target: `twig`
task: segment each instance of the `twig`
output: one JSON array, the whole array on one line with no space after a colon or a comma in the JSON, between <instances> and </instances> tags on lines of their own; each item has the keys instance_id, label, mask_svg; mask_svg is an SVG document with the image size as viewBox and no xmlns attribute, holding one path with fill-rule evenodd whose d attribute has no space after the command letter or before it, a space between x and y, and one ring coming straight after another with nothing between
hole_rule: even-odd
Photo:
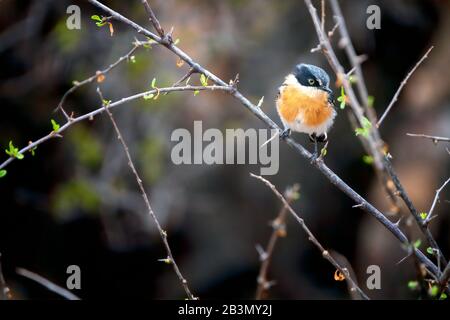
<instances>
[{"instance_id":1,"label":"twig","mask_svg":"<svg viewBox=\"0 0 450 320\"><path fill-rule=\"evenodd\" d=\"M128 164L131 170L135 177L146 206L149 214L152 218L157 228L161 238L164 244L167 254L167 263L171 264L177 276L189 299L193 300L197 299L191 292L186 280L183 276L173 256L172 251L168 242L167 236L167 232L163 230L151 206L141 178L140 177L134 164L127 145L121 133L119 128L114 119L113 115L109 109L109 104L104 103L105 100L99 88L97 88L97 91L103 104L104 109L109 117L112 124L117 135L118 139L122 145L128 161Z\"/></svg>"},{"instance_id":2,"label":"twig","mask_svg":"<svg viewBox=\"0 0 450 320\"><path fill-rule=\"evenodd\" d=\"M346 279L351 285L351 289L356 291L360 294L363 299L369 300L366 294L360 289L355 280L353 280L347 268L340 267L340 265L320 243L307 226L304 221L292 208L289 203L271 182L260 176L250 173L251 176L261 181L269 187L272 191L279 199L283 204L288 211L295 219L306 233L308 236L308 240L312 242L320 251L323 257L327 260L337 269L344 274Z\"/></svg>"},{"instance_id":3,"label":"twig","mask_svg":"<svg viewBox=\"0 0 450 320\"><path fill-rule=\"evenodd\" d=\"M341 10L339 4L337 0L331 0L330 2L331 8L336 19L341 36L345 43L345 51L348 58L351 64L355 68L355 72L357 79L356 86L358 90L360 100L365 110L368 115L369 120L373 123L377 120L373 109L368 106L368 92L366 87L363 73L361 69L361 60L356 53L349 35L345 21Z\"/></svg>"},{"instance_id":4,"label":"twig","mask_svg":"<svg viewBox=\"0 0 450 320\"><path fill-rule=\"evenodd\" d=\"M449 282L450 278L450 263L448 264L447 264L440 278L439 279L439 284L438 282L439 288L437 296L438 298L439 299L442 293L446 290L448 282Z\"/></svg>"},{"instance_id":5,"label":"twig","mask_svg":"<svg viewBox=\"0 0 450 320\"><path fill-rule=\"evenodd\" d=\"M424 224L424 221L417 210L406 192L393 168L393 167L387 156L385 156L385 165L400 196L408 208L415 220L420 229L425 236L428 242L433 249L437 252L438 256L445 266L447 262L440 249L436 241L430 231L427 224Z\"/></svg>"},{"instance_id":6,"label":"twig","mask_svg":"<svg viewBox=\"0 0 450 320\"><path fill-rule=\"evenodd\" d=\"M439 142L450 142L450 138L446 137L435 136L422 134L417 134L407 133L406 135L413 137L420 137L430 139L436 144Z\"/></svg>"},{"instance_id":7,"label":"twig","mask_svg":"<svg viewBox=\"0 0 450 320\"><path fill-rule=\"evenodd\" d=\"M321 0L321 27L324 32L325 30L325 13L326 9L325 4L325 0Z\"/></svg>"},{"instance_id":8,"label":"twig","mask_svg":"<svg viewBox=\"0 0 450 320\"><path fill-rule=\"evenodd\" d=\"M16 273L22 276L32 280L38 283L46 288L51 291L63 297L68 300L80 300L80 298L71 292L57 285L45 278L35 273L25 269L21 268L17 268Z\"/></svg>"},{"instance_id":9,"label":"twig","mask_svg":"<svg viewBox=\"0 0 450 320\"><path fill-rule=\"evenodd\" d=\"M197 91L233 91L233 88L227 85L223 86L211 85L213 86L190 86L170 87L154 89L123 98L109 104L109 108L113 108L132 101L158 92L163 93L168 92ZM92 120L95 116L104 112L104 107L100 107L90 112L71 119L61 126L57 131L53 131L19 150L19 153L23 154L28 151L53 138L57 137L61 137L61 133L76 123L85 120ZM15 160L15 157L10 157L0 164L0 169L2 169Z\"/></svg>"},{"instance_id":10,"label":"twig","mask_svg":"<svg viewBox=\"0 0 450 320\"><path fill-rule=\"evenodd\" d=\"M426 59L433 48L433 46L431 46L426 52L423 57L419 60L411 70L406 76L401 83L388 106L381 117L380 118L376 125L377 128L379 128L381 124L393 106L394 104L398 99L400 93L403 88L406 84L409 79L422 62Z\"/></svg>"},{"instance_id":11,"label":"twig","mask_svg":"<svg viewBox=\"0 0 450 320\"><path fill-rule=\"evenodd\" d=\"M64 109L64 104L68 96L81 87L87 84L91 83L96 80L101 76L103 76L116 67L122 62L128 60L138 48L147 44L148 44L148 41L146 42L135 41L132 49L127 53L111 64L106 68L100 71L98 71L93 75L84 80L79 82L75 80L72 87L65 92L60 101L55 111L61 110L67 121L71 121L71 118Z\"/></svg>"},{"instance_id":12,"label":"twig","mask_svg":"<svg viewBox=\"0 0 450 320\"><path fill-rule=\"evenodd\" d=\"M262 299L264 294L266 293L270 286L271 281L268 282L267 275L271 260L278 238L285 236L286 232L286 227L285 223L287 211L287 207L283 205L278 214L276 218L272 221L271 225L273 229L271 236L267 245L265 249L260 254L261 260L261 264L259 274L257 280L257 284L258 284L255 298L258 300ZM287 203L291 203L297 198L297 194L300 186L296 184L286 190L285 195Z\"/></svg>"},{"instance_id":13,"label":"twig","mask_svg":"<svg viewBox=\"0 0 450 320\"><path fill-rule=\"evenodd\" d=\"M0 254L0 300L9 300L10 298L10 290L6 283L3 273L2 269L1 258L1 252Z\"/></svg>"},{"instance_id":14,"label":"twig","mask_svg":"<svg viewBox=\"0 0 450 320\"><path fill-rule=\"evenodd\" d=\"M450 176L442 185L439 189L436 190L436 193L431 207L427 214L426 218L423 221L423 225L426 226L428 225L431 219L433 219L433 213L436 205L439 199L439 196L441 192L450 181Z\"/></svg>"},{"instance_id":15,"label":"twig","mask_svg":"<svg viewBox=\"0 0 450 320\"><path fill-rule=\"evenodd\" d=\"M158 33L161 38L164 38L165 34L163 29L161 26L159 21L156 17L153 11L146 0L142 0L142 4L144 5L146 11L149 16L149 19L152 24Z\"/></svg>"}]
</instances>

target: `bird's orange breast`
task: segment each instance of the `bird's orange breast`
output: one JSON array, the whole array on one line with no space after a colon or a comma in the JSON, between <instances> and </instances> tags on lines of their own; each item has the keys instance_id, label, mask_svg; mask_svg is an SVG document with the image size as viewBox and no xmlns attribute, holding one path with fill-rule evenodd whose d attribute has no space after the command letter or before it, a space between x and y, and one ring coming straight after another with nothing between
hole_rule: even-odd
<instances>
[{"instance_id":1,"label":"bird's orange breast","mask_svg":"<svg viewBox=\"0 0 450 320\"><path fill-rule=\"evenodd\" d=\"M277 105L280 115L286 123L291 123L296 120L298 115L300 115L303 124L311 127L320 125L329 119L333 115L333 110L328 101L328 94L322 90L309 88L305 89L297 86L287 85L280 91L280 95L277 101Z\"/></svg>"}]
</instances>

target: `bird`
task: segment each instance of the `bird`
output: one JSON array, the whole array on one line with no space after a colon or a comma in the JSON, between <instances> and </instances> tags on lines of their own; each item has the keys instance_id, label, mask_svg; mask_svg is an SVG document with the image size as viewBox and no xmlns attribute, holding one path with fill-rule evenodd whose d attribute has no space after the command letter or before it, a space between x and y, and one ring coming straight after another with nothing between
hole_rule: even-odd
<instances>
[{"instance_id":1,"label":"bird","mask_svg":"<svg viewBox=\"0 0 450 320\"><path fill-rule=\"evenodd\" d=\"M333 124L336 114L334 103L333 91L329 88L330 78L326 71L319 67L309 64L301 63L296 65L293 71L286 76L284 82L279 88L276 100L276 107L284 128L279 137L284 139L291 135L291 131L309 134L311 142L314 142L314 149L313 160L317 159L318 155L317 146L318 142L325 142L329 139L327 133Z\"/></svg>"}]
</instances>

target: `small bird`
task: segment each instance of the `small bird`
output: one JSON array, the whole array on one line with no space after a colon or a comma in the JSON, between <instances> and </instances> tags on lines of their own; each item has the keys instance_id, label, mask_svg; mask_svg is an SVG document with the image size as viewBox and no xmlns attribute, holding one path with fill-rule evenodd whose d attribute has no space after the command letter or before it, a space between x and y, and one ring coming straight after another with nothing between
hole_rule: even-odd
<instances>
[{"instance_id":1,"label":"small bird","mask_svg":"<svg viewBox=\"0 0 450 320\"><path fill-rule=\"evenodd\" d=\"M316 66L302 63L297 65L294 69L293 72L286 76L284 83L280 86L276 101L277 110L284 126L284 131L280 134L281 138L285 138L289 136L292 131L309 134L310 140L315 144L314 160L318 157L317 142L327 142L327 132L333 124L336 113L334 106L332 90L329 87L330 80L328 74L322 69Z\"/></svg>"}]
</instances>

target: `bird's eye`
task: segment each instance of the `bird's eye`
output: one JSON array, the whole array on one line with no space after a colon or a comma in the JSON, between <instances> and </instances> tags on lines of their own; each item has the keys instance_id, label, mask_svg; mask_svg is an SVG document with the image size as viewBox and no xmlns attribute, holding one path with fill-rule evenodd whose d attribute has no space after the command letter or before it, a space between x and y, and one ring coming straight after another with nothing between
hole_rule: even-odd
<instances>
[{"instance_id":1,"label":"bird's eye","mask_svg":"<svg viewBox=\"0 0 450 320\"><path fill-rule=\"evenodd\" d=\"M309 80L308 78L308 82L310 85L314 85L315 81L314 79L310 78Z\"/></svg>"}]
</instances>

